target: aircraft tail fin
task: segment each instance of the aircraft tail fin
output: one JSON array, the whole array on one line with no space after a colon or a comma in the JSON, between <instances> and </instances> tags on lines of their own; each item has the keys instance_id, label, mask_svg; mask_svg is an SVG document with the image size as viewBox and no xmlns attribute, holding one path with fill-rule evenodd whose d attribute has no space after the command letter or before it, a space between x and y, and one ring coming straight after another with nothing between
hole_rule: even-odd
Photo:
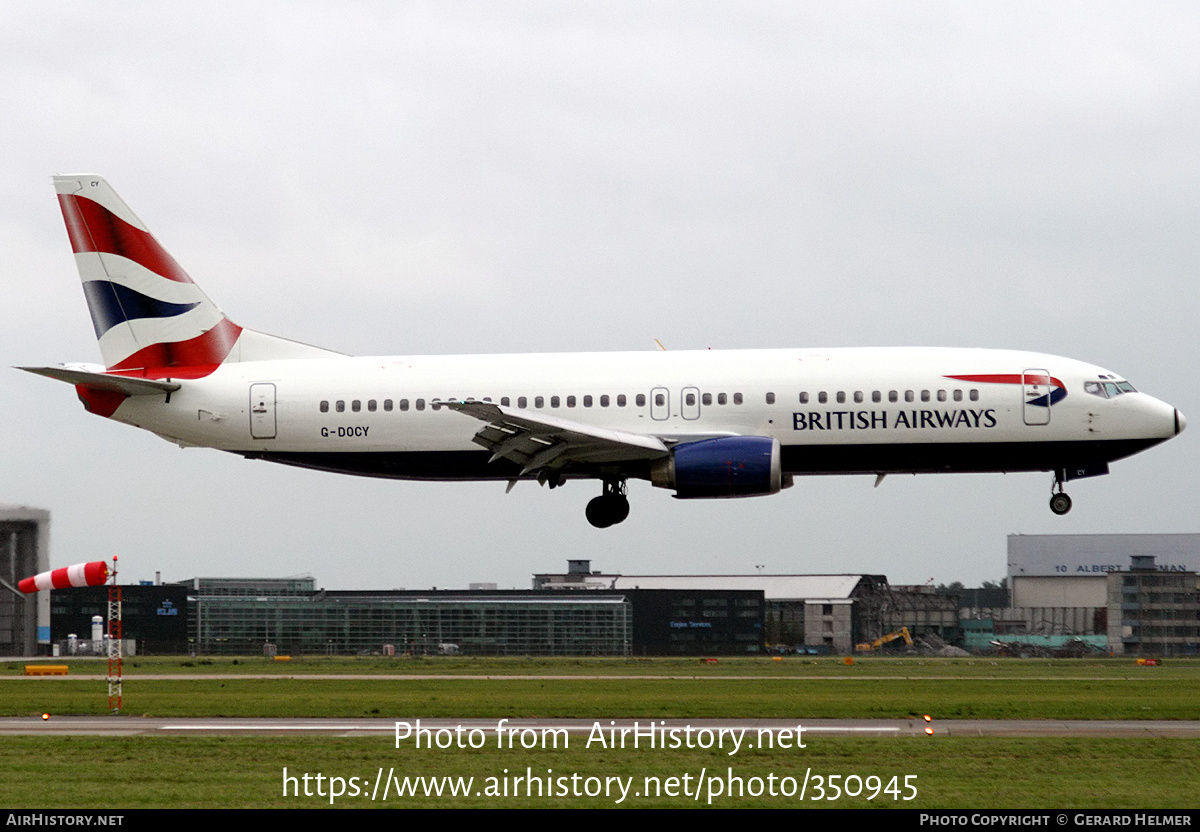
<instances>
[{"instance_id":1,"label":"aircraft tail fin","mask_svg":"<svg viewBox=\"0 0 1200 832\"><path fill-rule=\"evenodd\" d=\"M149 377L199 378L208 375L224 362L337 355L324 350L244 329L225 316L158 241L103 177L89 174L54 176L54 183L105 366L111 372Z\"/></svg>"}]
</instances>

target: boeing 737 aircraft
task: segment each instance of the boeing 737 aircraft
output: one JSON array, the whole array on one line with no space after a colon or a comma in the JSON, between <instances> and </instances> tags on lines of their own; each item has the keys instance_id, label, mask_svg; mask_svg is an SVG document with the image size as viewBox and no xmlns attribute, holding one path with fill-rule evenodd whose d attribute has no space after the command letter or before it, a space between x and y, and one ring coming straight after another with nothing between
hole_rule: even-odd
<instances>
[{"instance_id":1,"label":"boeing 737 aircraft","mask_svg":"<svg viewBox=\"0 0 1200 832\"><path fill-rule=\"evenodd\" d=\"M1051 355L1005 350L921 348L881 348L558 354L352 357L243 328L229 320L162 247L103 178L91 174L53 178L104 363L21 368L73 384L87 411L145 429L182 446L210 447L260 459L327 471L396 479L537 481L553 488L572 478L599 479L603 492L587 505L587 519L598 528L620 523L628 516L627 479L645 479L683 499L773 495L792 484L793 474L875 474L962 472L1052 471L1051 510L1063 515L1072 507L1063 482L1107 473L1109 464L1175 436L1185 427L1184 415L1105 368Z\"/></svg>"}]
</instances>

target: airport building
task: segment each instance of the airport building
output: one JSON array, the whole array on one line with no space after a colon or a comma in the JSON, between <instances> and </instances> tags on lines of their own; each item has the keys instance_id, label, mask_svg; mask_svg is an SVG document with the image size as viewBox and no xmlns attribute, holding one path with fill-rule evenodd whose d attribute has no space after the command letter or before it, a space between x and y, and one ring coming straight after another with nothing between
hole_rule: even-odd
<instances>
[{"instance_id":1,"label":"airport building","mask_svg":"<svg viewBox=\"0 0 1200 832\"><path fill-rule=\"evenodd\" d=\"M856 644L872 642L905 626L914 635L948 643L960 638L958 604L954 598L938 594L930 587L891 586L883 575L635 575L607 574L590 571L590 561L570 560L566 574L535 574L532 585L540 589L577 590L754 590L764 593L763 627L767 648L821 654L851 654Z\"/></svg>"},{"instance_id":2,"label":"airport building","mask_svg":"<svg viewBox=\"0 0 1200 832\"><path fill-rule=\"evenodd\" d=\"M1136 556L1129 569L1107 574L1108 616L1108 641L1110 649L1115 655L1164 656L1193 655L1200 649L1200 594L1197 590L1197 573L1158 570L1154 556Z\"/></svg>"},{"instance_id":3,"label":"airport building","mask_svg":"<svg viewBox=\"0 0 1200 832\"><path fill-rule=\"evenodd\" d=\"M762 593L742 590L602 591L580 594L522 590L449 590L329 591L317 589L311 577L282 579L197 578L187 581L191 647L198 653L257 654L265 651L294 654L509 655L547 656L714 655L753 654L762 651Z\"/></svg>"},{"instance_id":4,"label":"airport building","mask_svg":"<svg viewBox=\"0 0 1200 832\"><path fill-rule=\"evenodd\" d=\"M122 585L122 636L126 655L148 655L187 654L189 645L187 590L181 585ZM51 616L51 639L60 656L85 653L104 654L103 645L92 638L94 617L106 617L108 606L108 587L103 585L51 591L45 594L50 596Z\"/></svg>"},{"instance_id":5,"label":"airport building","mask_svg":"<svg viewBox=\"0 0 1200 832\"><path fill-rule=\"evenodd\" d=\"M22 506L0 505L0 613L0 656L30 656L39 652L39 645L48 645L50 638L51 611L48 593L38 592L27 595L19 591L17 584L21 579L49 570L49 534L50 516L48 511Z\"/></svg>"},{"instance_id":6,"label":"airport building","mask_svg":"<svg viewBox=\"0 0 1200 832\"><path fill-rule=\"evenodd\" d=\"M1074 642L1089 645L1092 649L1117 654L1156 655L1190 655L1200 652L1200 639L1195 636L1196 604L1200 598L1196 575L1200 568L1200 534L1165 534L1117 535L1009 535L1008 540L1008 581L1012 599L1004 608L976 606L963 609L969 648L979 649L1011 642L1058 647Z\"/></svg>"}]
</instances>

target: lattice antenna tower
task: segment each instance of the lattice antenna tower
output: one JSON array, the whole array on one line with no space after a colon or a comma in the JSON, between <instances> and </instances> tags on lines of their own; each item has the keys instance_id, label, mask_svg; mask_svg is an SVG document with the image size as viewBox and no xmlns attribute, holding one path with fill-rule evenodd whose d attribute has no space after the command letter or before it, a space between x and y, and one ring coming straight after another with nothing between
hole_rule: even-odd
<instances>
[{"instance_id":1,"label":"lattice antenna tower","mask_svg":"<svg viewBox=\"0 0 1200 832\"><path fill-rule=\"evenodd\" d=\"M123 694L122 687L123 644L122 631L122 590L117 581L117 563L118 557L114 555L108 588L107 643L108 669L108 708L114 714L120 714Z\"/></svg>"}]
</instances>

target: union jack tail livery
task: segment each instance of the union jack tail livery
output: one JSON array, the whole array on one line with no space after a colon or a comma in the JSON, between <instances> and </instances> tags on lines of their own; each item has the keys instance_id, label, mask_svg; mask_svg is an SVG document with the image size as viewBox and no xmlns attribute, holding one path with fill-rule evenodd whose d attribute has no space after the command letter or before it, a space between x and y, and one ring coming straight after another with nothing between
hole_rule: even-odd
<instances>
[{"instance_id":1,"label":"union jack tail livery","mask_svg":"<svg viewBox=\"0 0 1200 832\"><path fill-rule=\"evenodd\" d=\"M329 352L245 330L230 320L159 243L146 226L103 178L92 175L54 176L56 191L104 362L108 372L126 376L191 379L207 376L224 362L250 360L244 349L250 341L257 347L253 358L315 357Z\"/></svg>"},{"instance_id":2,"label":"union jack tail livery","mask_svg":"<svg viewBox=\"0 0 1200 832\"><path fill-rule=\"evenodd\" d=\"M195 378L208 375L228 357L242 331L198 287L104 179L62 176L53 179L106 369L151 377Z\"/></svg>"}]
</instances>

